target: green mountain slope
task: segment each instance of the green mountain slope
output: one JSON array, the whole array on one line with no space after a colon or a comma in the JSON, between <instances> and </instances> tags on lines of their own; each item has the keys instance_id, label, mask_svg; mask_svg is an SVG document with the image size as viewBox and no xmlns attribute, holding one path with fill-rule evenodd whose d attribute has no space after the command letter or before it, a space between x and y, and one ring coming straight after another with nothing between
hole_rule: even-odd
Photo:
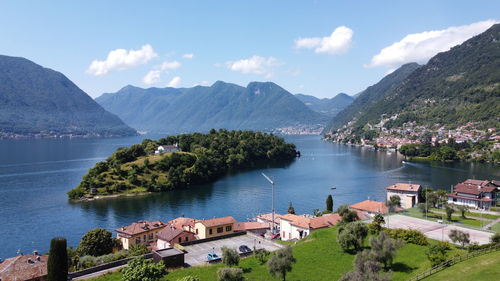
<instances>
[{"instance_id":1,"label":"green mountain slope","mask_svg":"<svg viewBox=\"0 0 500 281\"><path fill-rule=\"evenodd\" d=\"M196 131L207 131L212 128L268 130L287 126L310 125L324 124L329 118L310 109L294 96L274 83L251 82L246 88L233 84L219 81L208 87L198 86L191 88L183 88L179 89L167 88L161 89L155 88L145 89L128 86L113 94L104 94L95 100L106 109L116 114L126 122L138 129L150 131L174 133Z\"/></svg>"},{"instance_id":2,"label":"green mountain slope","mask_svg":"<svg viewBox=\"0 0 500 281\"><path fill-rule=\"evenodd\" d=\"M326 98L320 99L310 95L300 94L296 94L295 96L311 109L315 111L326 115L330 117L334 117L336 115L342 110L352 103L354 101L354 97L352 97L344 93L340 93L332 98Z\"/></svg>"},{"instance_id":3,"label":"green mountain slope","mask_svg":"<svg viewBox=\"0 0 500 281\"><path fill-rule=\"evenodd\" d=\"M353 102L334 117L324 129L323 133L327 133L331 131L339 128L346 124L350 121L362 115L372 105L381 99L393 88L399 85L414 71L420 66L416 63L409 63L402 66L393 72L386 76L379 82L369 87L360 93L355 96L357 96Z\"/></svg>"},{"instance_id":4,"label":"green mountain slope","mask_svg":"<svg viewBox=\"0 0 500 281\"><path fill-rule=\"evenodd\" d=\"M106 111L84 92L62 74L53 70L45 68L26 59L17 57L0 56L0 137L39 136L70 135L101 136L123 136L136 134L135 130L127 126L116 116Z\"/></svg>"}]
</instances>

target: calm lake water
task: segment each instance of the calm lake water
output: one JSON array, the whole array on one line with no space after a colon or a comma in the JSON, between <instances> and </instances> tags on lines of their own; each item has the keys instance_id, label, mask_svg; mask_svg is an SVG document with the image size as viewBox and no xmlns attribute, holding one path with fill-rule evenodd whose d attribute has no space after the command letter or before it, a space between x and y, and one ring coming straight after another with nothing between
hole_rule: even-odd
<instances>
[{"instance_id":1,"label":"calm lake water","mask_svg":"<svg viewBox=\"0 0 500 281\"><path fill-rule=\"evenodd\" d=\"M69 245L75 246L83 234L91 229L99 227L111 230L141 219L153 220L158 219L166 221L182 215L201 219L230 215L239 220L245 220L259 213L269 212L271 208L270 186L260 173L264 172L276 181L276 210L283 214L291 201L297 213L311 213L314 208L324 209L326 195L333 194L335 206L354 203L367 199L384 200L385 194L384 187L397 182L409 182L422 184L438 189L449 189L451 185L468 178L500 179L500 167L485 164L461 163L443 165L414 163L402 164L403 158L397 154L324 142L317 136L287 136L286 140L295 143L303 156L286 166L253 170L227 176L214 183L182 190L133 198L119 198L77 203L70 203L65 192L78 185L83 174L98 161L103 160L118 148L140 142L145 137L156 139L161 136L140 136L135 137L112 139L36 140L0 141L0 238L0 258L15 256L19 248L24 254L34 250L47 251L52 237L59 236L67 237ZM331 190L332 185L338 189Z\"/></svg>"}]
</instances>

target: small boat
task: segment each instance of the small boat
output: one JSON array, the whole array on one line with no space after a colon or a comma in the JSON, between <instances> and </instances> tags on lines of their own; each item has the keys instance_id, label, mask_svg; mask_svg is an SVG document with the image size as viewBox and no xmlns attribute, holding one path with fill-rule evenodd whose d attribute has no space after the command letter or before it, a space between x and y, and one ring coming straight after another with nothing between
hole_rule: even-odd
<instances>
[{"instance_id":1,"label":"small boat","mask_svg":"<svg viewBox=\"0 0 500 281\"><path fill-rule=\"evenodd\" d=\"M408 163L407 162L403 160L401 163L404 164Z\"/></svg>"},{"instance_id":2,"label":"small boat","mask_svg":"<svg viewBox=\"0 0 500 281\"><path fill-rule=\"evenodd\" d=\"M336 188L337 187L334 186L330 187L330 189L335 190Z\"/></svg>"}]
</instances>

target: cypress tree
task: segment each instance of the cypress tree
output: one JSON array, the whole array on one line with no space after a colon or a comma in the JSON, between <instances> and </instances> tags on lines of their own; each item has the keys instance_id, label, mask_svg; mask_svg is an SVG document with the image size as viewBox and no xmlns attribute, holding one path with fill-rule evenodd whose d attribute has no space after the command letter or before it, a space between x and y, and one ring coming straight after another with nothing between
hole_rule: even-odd
<instances>
[{"instance_id":1,"label":"cypress tree","mask_svg":"<svg viewBox=\"0 0 500 281\"><path fill-rule=\"evenodd\" d=\"M53 238L51 241L49 256L47 266L48 277L48 281L67 281L68 275L68 263L67 246L67 242L65 238Z\"/></svg>"},{"instance_id":2,"label":"cypress tree","mask_svg":"<svg viewBox=\"0 0 500 281\"><path fill-rule=\"evenodd\" d=\"M328 195L327 199L326 200L326 210L332 212L333 212L333 199L332 195Z\"/></svg>"}]
</instances>

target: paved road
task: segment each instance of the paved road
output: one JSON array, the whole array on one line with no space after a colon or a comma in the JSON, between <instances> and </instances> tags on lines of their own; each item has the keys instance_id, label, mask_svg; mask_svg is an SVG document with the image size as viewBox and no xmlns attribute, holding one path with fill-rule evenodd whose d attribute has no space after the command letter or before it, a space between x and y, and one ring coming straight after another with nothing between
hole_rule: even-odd
<instances>
[{"instance_id":1,"label":"paved road","mask_svg":"<svg viewBox=\"0 0 500 281\"><path fill-rule=\"evenodd\" d=\"M456 229L464 232L469 233L471 242L476 242L480 244L484 244L489 243L489 240L493 233L477 230L467 228L454 225L442 224L432 221L401 215L396 214L385 217L386 224L383 226L390 228L394 228L415 229L420 231L429 238L437 240L442 240L446 241L451 242L448 236L452 229Z\"/></svg>"}]
</instances>

